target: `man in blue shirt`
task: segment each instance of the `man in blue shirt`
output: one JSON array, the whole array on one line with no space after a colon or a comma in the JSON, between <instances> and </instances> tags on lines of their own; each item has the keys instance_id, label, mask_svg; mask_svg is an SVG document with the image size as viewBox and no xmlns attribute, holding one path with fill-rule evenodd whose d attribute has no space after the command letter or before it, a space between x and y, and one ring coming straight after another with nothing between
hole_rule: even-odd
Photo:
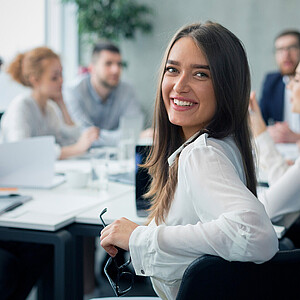
<instances>
[{"instance_id":1,"label":"man in blue shirt","mask_svg":"<svg viewBox=\"0 0 300 300\"><path fill-rule=\"evenodd\" d=\"M120 51L114 44L103 42L94 46L91 63L89 67L89 74L83 76L72 86L67 89L64 94L64 98L71 117L82 129L92 126L100 127L99 141L94 142L93 146L116 146L120 138L119 121L122 116L126 116L131 117L140 116L142 112L132 87L128 84L120 81L122 66L122 60Z\"/></svg>"},{"instance_id":2,"label":"man in blue shirt","mask_svg":"<svg viewBox=\"0 0 300 300\"><path fill-rule=\"evenodd\" d=\"M291 107L289 91L286 87L291 75L293 76L300 59L300 33L297 31L288 30L281 33L275 38L275 56L276 62L279 68L279 71L267 74L264 81L260 102L260 106L264 120L269 125L268 130L274 141L278 143L295 142L300 139L300 121L299 114L293 114L291 111Z\"/></svg>"}]
</instances>

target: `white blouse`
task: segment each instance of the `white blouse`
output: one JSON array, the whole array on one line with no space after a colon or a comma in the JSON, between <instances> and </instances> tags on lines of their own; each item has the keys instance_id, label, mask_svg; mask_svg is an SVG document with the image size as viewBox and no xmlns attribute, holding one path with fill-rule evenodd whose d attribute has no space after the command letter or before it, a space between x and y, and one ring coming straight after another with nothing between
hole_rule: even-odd
<instances>
[{"instance_id":1,"label":"white blouse","mask_svg":"<svg viewBox=\"0 0 300 300\"><path fill-rule=\"evenodd\" d=\"M80 130L75 126L66 125L59 115L59 110L56 104L51 101L47 101L45 113L43 113L34 99L28 94L22 94L13 99L1 120L1 130L2 140L5 142L9 142L18 141L30 137L45 136L50 135L55 137L56 143L56 148L57 157L60 157L60 147L72 144L76 142L80 135Z\"/></svg>"},{"instance_id":2,"label":"white blouse","mask_svg":"<svg viewBox=\"0 0 300 300\"><path fill-rule=\"evenodd\" d=\"M298 211L300 210L300 203L299 199L300 191L300 158L298 158L292 166L288 165L283 157L278 151L272 139L266 130L255 139L258 153L258 162L259 166L267 175L270 188L266 189L259 197L259 199L264 205L268 214L271 219L281 216L287 213Z\"/></svg>"},{"instance_id":3,"label":"white blouse","mask_svg":"<svg viewBox=\"0 0 300 300\"><path fill-rule=\"evenodd\" d=\"M245 186L245 178L240 153L232 137L221 140L207 137L207 134L203 134L182 150L179 160L178 175L178 183L174 198L165 223L157 226L153 220L148 226L138 226L131 235L129 245L133 265L137 275L150 276L155 290L162 299L175 299L180 285L183 274L188 265L199 256L206 254L216 255L230 261L250 261L261 263L273 257L278 250L278 242L275 232L262 204L258 200ZM169 159L170 164L178 151L178 150Z\"/></svg>"}]
</instances>

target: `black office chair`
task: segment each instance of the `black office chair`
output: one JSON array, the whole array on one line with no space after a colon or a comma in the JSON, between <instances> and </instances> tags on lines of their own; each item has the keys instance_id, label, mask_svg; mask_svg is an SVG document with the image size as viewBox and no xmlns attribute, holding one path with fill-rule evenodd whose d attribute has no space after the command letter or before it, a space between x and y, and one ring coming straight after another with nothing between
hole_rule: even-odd
<instances>
[{"instance_id":1,"label":"black office chair","mask_svg":"<svg viewBox=\"0 0 300 300\"><path fill-rule=\"evenodd\" d=\"M300 249L294 250L280 251L269 261L262 264L257 264L249 262L229 262L219 257L207 255L201 257L195 260L186 270L176 300L201 299L256 299L300 299Z\"/></svg>"}]
</instances>

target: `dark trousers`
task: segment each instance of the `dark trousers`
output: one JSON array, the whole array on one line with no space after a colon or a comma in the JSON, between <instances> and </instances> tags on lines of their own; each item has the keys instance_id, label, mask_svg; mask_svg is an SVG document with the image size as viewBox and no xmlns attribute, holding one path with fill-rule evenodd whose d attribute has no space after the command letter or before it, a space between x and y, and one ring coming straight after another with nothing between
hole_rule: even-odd
<instances>
[{"instance_id":1,"label":"dark trousers","mask_svg":"<svg viewBox=\"0 0 300 300\"><path fill-rule=\"evenodd\" d=\"M26 299L32 288L43 274L43 272L51 270L49 267L52 263L53 255L53 246L30 243L14 242L6 242L0 241L0 298L4 300L9 299L21 300Z\"/></svg>"}]
</instances>

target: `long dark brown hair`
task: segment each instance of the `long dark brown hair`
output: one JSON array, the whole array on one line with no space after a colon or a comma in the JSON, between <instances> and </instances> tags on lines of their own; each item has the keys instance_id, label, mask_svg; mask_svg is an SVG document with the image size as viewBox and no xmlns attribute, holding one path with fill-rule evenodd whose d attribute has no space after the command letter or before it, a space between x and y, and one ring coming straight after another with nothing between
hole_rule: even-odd
<instances>
[{"instance_id":1,"label":"long dark brown hair","mask_svg":"<svg viewBox=\"0 0 300 300\"><path fill-rule=\"evenodd\" d=\"M167 161L168 157L185 142L183 136L181 127L173 124L169 121L162 97L162 83L164 76L166 63L171 49L176 42L183 37L191 37L207 58L210 70L217 105L215 115L203 131L208 132L209 137L220 139L232 135L241 153L246 179L246 186L256 196L256 177L252 151L250 131L248 125L248 107L250 92L250 73L246 54L243 46L239 39L231 32L219 24L210 22L204 24L193 24L182 28L175 35L167 48L162 62L156 98L153 123L154 133L153 146L145 165L152 177L150 189L146 196L150 198L152 202L150 210L149 220L155 218L155 222L158 224L164 221L174 197L177 184L178 162L178 157L170 168Z\"/></svg>"}]
</instances>

